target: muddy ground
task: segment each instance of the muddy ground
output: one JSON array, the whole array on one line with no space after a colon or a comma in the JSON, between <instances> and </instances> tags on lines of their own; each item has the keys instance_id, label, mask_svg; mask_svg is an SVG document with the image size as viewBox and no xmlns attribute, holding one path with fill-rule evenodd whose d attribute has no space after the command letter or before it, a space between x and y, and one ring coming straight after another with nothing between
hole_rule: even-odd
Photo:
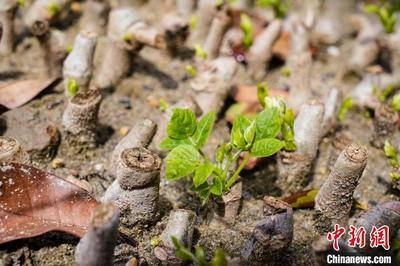
<instances>
[{"instance_id":1,"label":"muddy ground","mask_svg":"<svg viewBox=\"0 0 400 266\"><path fill-rule=\"evenodd\" d=\"M157 122L162 113L155 103L162 97L171 105L189 93L188 80L184 67L192 61L169 57L165 52L146 47L135 60L131 73L112 91L106 92L100 111L101 132L103 139L102 144L95 150L76 155L62 140L55 157L62 160L65 165L55 169L52 162L36 161L35 165L63 178L71 175L88 181L93 186L93 195L99 198L114 178L108 170L112 151L123 135L124 128L130 128L141 118L150 118ZM167 221L169 211L173 208L182 208L194 210L198 215L194 244L200 244L210 256L217 247L221 247L228 255L237 256L249 237L255 223L262 218L262 198L266 195L279 196L283 193L273 185L277 175L274 157L259 164L255 170L243 172L244 198L241 210L235 225L209 224L209 210L202 206L198 197L189 190L189 185L184 181L169 183L163 179L161 183L160 217L156 224L138 228L122 228L122 230L140 243L138 248L125 243L118 245L115 252L117 265L123 265L132 257L145 258L150 266L160 264L152 255L151 239L160 234ZM336 158L330 155L332 139L340 133L346 133L354 141L367 147L369 155L368 164L355 194L355 200L369 208L377 204L389 200L400 199L400 194L392 189L389 175L390 166L382 151L370 146L372 127L371 119L366 117L358 110L353 110L338 130L322 140L318 159L310 176L310 187L319 188L329 172L329 163ZM74 265L74 249L78 239L63 233L53 232L30 239L20 240L0 246L0 265ZM61 83L54 88L43 93L34 100L24 106L3 114L1 119L8 122L2 128L3 135L12 135L24 127L27 134L43 124L56 126L62 134L61 118L66 102ZM295 223L293 242L288 249L279 253L269 254L260 248L255 253L249 265L315 265L311 250L311 242L319 236L314 227L312 209L302 209L294 211ZM0 58L0 81L46 77L44 64L36 39L32 37L25 37L18 43L15 54L7 58ZM340 51L339 57L327 55L326 47L319 47L313 70L314 93L322 96L331 84L335 84L346 94L358 81L358 77L351 77L340 81L337 77L343 66L342 61L348 53L352 40L344 40L337 47ZM215 146L224 139L229 138L228 124L221 116L216 129L209 141L211 146ZM280 74L278 59L266 78L270 87L277 87ZM245 66L241 65L234 81L238 84L256 84L247 74ZM154 10L154 4L146 6L147 10L140 10L150 21L158 15L148 10ZM66 30L69 34L71 45L77 30L76 24L72 24ZM97 63L104 47L104 38L100 38L96 54ZM27 146L32 139L30 134L22 144ZM353 211L356 215L361 211L355 207ZM22 37L25 32L19 32Z\"/></svg>"}]
</instances>

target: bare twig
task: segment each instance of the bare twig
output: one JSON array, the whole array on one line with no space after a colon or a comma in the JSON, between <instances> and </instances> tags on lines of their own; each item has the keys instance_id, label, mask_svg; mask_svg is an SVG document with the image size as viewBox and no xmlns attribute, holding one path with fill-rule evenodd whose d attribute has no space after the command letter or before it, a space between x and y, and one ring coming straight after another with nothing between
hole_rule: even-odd
<instances>
[{"instance_id":1,"label":"bare twig","mask_svg":"<svg viewBox=\"0 0 400 266\"><path fill-rule=\"evenodd\" d=\"M321 231L328 231L332 225L336 223L346 227L349 217L350 210L353 202L353 194L358 184L358 182L366 166L367 160L367 152L365 148L363 148L356 144L350 144L343 150L332 169L330 174L317 195L316 198L315 208L318 214L318 223L317 225Z\"/></svg>"},{"instance_id":2,"label":"bare twig","mask_svg":"<svg viewBox=\"0 0 400 266\"><path fill-rule=\"evenodd\" d=\"M211 111L219 113L224 103L232 84L232 80L237 68L237 63L232 57L221 57L214 60L202 62L202 63L199 67L198 75L192 80L191 87L195 94L194 98L204 114Z\"/></svg>"},{"instance_id":3,"label":"bare twig","mask_svg":"<svg viewBox=\"0 0 400 266\"><path fill-rule=\"evenodd\" d=\"M66 37L64 33L60 31L56 30L49 30L44 34L38 37L40 43L40 47L44 56L48 74L51 77L62 77L62 70L63 62L66 56L67 56Z\"/></svg>"},{"instance_id":4,"label":"bare twig","mask_svg":"<svg viewBox=\"0 0 400 266\"><path fill-rule=\"evenodd\" d=\"M342 102L342 94L338 88L334 87L335 88L330 89L327 96L326 97L324 103L324 114L322 124L322 128L321 137L322 137L335 130L336 129L337 121L337 116L340 106Z\"/></svg>"},{"instance_id":5,"label":"bare twig","mask_svg":"<svg viewBox=\"0 0 400 266\"><path fill-rule=\"evenodd\" d=\"M386 139L390 139L397 144L399 139L397 136L398 134L397 123L399 119L398 113L388 106L384 104L380 104L375 110L374 121L373 119L374 130L373 139L372 141L373 145L379 148L382 148Z\"/></svg>"},{"instance_id":6,"label":"bare twig","mask_svg":"<svg viewBox=\"0 0 400 266\"><path fill-rule=\"evenodd\" d=\"M321 133L321 127L324 111L323 105L318 103L303 104L295 121L294 126L295 141L297 148L294 152L281 151L278 155L278 165L279 177L277 183L284 193L294 193L304 188L308 181L308 175L310 171L318 150Z\"/></svg>"},{"instance_id":7,"label":"bare twig","mask_svg":"<svg viewBox=\"0 0 400 266\"><path fill-rule=\"evenodd\" d=\"M278 38L281 31L282 21L278 19L276 19L270 23L267 28L266 28L258 35L250 49L249 53L247 56L249 66L256 80L260 80L265 74L266 68L269 62L272 57L272 47L277 38Z\"/></svg>"},{"instance_id":8,"label":"bare twig","mask_svg":"<svg viewBox=\"0 0 400 266\"><path fill-rule=\"evenodd\" d=\"M207 38L204 45L204 50L207 55L207 59L214 59L218 57L223 38L225 34L228 29L228 27L231 22L231 18L226 11L222 11L218 13L213 19L211 25Z\"/></svg>"},{"instance_id":9,"label":"bare twig","mask_svg":"<svg viewBox=\"0 0 400 266\"><path fill-rule=\"evenodd\" d=\"M14 42L14 19L18 4L18 2L14 0L0 0L0 23L2 26L2 34L0 40L0 55L5 55L9 54L13 52Z\"/></svg>"},{"instance_id":10,"label":"bare twig","mask_svg":"<svg viewBox=\"0 0 400 266\"><path fill-rule=\"evenodd\" d=\"M72 80L78 83L80 92L87 92L89 84L92 75L93 69L93 60L97 39L96 34L89 32L82 32L77 35L74 44L73 49L64 62L63 67L63 74L65 86L65 90L68 91L68 83Z\"/></svg>"},{"instance_id":11,"label":"bare twig","mask_svg":"<svg viewBox=\"0 0 400 266\"><path fill-rule=\"evenodd\" d=\"M109 6L105 2L97 0L90 0L86 1L83 7L83 13L79 23L81 30L95 33L98 35L102 35L105 33L104 30L106 26L107 20L107 14L109 10Z\"/></svg>"},{"instance_id":12,"label":"bare twig","mask_svg":"<svg viewBox=\"0 0 400 266\"><path fill-rule=\"evenodd\" d=\"M100 265L105 266L109 266L113 265L114 254L114 249L117 243L119 219L119 213L117 208L112 204L108 203L106 204L102 204L96 209L91 222L91 225L88 231L78 244L76 248L75 257L75 261L78 266L95 266Z\"/></svg>"},{"instance_id":13,"label":"bare twig","mask_svg":"<svg viewBox=\"0 0 400 266\"><path fill-rule=\"evenodd\" d=\"M196 222L196 214L192 211L181 209L176 210L171 210L169 218L168 223L165 229L162 233L160 237L160 246L156 247L154 251L155 256L162 261L165 261L178 263L180 260L174 256L175 247L172 241L172 237L174 237L181 242L190 250L192 245L192 240L195 222Z\"/></svg>"}]
</instances>

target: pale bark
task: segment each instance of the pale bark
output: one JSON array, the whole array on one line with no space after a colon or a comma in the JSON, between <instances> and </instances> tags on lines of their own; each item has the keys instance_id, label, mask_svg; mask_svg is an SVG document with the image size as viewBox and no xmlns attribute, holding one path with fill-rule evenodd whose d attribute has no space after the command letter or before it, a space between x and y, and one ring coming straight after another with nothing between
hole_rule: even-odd
<instances>
[{"instance_id":1,"label":"pale bark","mask_svg":"<svg viewBox=\"0 0 400 266\"><path fill-rule=\"evenodd\" d=\"M69 80L73 80L78 83L80 92L86 92L89 88L89 83L92 76L93 68L93 61L94 53L97 41L97 37L95 33L89 32L82 32L77 35L74 44L73 49L64 61L63 68L64 86L66 91L68 91L68 86Z\"/></svg>"},{"instance_id":2,"label":"pale bark","mask_svg":"<svg viewBox=\"0 0 400 266\"><path fill-rule=\"evenodd\" d=\"M137 122L131 129L127 135L118 143L114 149L112 157L112 172L114 173L118 164L119 159L123 150L131 148L140 147L147 147L151 141L153 137L156 130L157 126L152 120L148 119L142 119Z\"/></svg>"},{"instance_id":3,"label":"pale bark","mask_svg":"<svg viewBox=\"0 0 400 266\"><path fill-rule=\"evenodd\" d=\"M38 37L40 43L40 47L46 64L47 72L50 77L61 77L62 73L63 61L67 55L66 38L65 33L57 30L49 30L48 32Z\"/></svg>"},{"instance_id":4,"label":"pale bark","mask_svg":"<svg viewBox=\"0 0 400 266\"><path fill-rule=\"evenodd\" d=\"M119 213L117 208L112 204L101 204L95 211L88 231L79 242L76 248L75 255L75 261L78 266L109 266L113 265L114 254L114 250L117 243L119 219Z\"/></svg>"},{"instance_id":5,"label":"pale bark","mask_svg":"<svg viewBox=\"0 0 400 266\"><path fill-rule=\"evenodd\" d=\"M224 104L233 83L233 78L237 68L237 63L232 57L221 57L214 60L201 62L197 75L190 84L191 88L193 91L195 100L204 114L208 112L213 111L218 114L221 110Z\"/></svg>"},{"instance_id":6,"label":"pale bark","mask_svg":"<svg viewBox=\"0 0 400 266\"><path fill-rule=\"evenodd\" d=\"M64 112L62 121L64 128L68 135L69 141L71 145L95 147L97 140L98 114L102 97L98 91L91 90L84 94L79 94L70 100L69 100L65 111Z\"/></svg>"},{"instance_id":7,"label":"pale bark","mask_svg":"<svg viewBox=\"0 0 400 266\"><path fill-rule=\"evenodd\" d=\"M322 128L321 137L326 136L327 134L335 131L337 124L337 117L342 101L342 94L340 90L338 88L334 87L335 88L330 89L327 96L326 97L324 103L324 114L322 124Z\"/></svg>"},{"instance_id":8,"label":"pale bark","mask_svg":"<svg viewBox=\"0 0 400 266\"><path fill-rule=\"evenodd\" d=\"M250 48L247 58L249 65L249 67L252 72L255 79L258 80L262 79L266 72L266 69L270 60L272 57L272 48L281 31L282 25L282 21L278 19L275 19L258 35L253 44Z\"/></svg>"},{"instance_id":9,"label":"pale bark","mask_svg":"<svg viewBox=\"0 0 400 266\"><path fill-rule=\"evenodd\" d=\"M84 4L82 17L80 19L79 24L79 28L84 31L93 32L99 36L104 34L107 22L107 14L109 10L109 6L105 2L96 0L89 0Z\"/></svg>"},{"instance_id":10,"label":"pale bark","mask_svg":"<svg viewBox=\"0 0 400 266\"><path fill-rule=\"evenodd\" d=\"M317 212L317 226L320 230L325 232L330 229L333 224L338 224L346 227L349 218L349 214L353 203L353 194L358 184L360 178L366 166L368 156L366 149L356 144L350 144L342 152L337 160L328 177L322 186L316 197L315 204L315 208Z\"/></svg>"},{"instance_id":11,"label":"pale bark","mask_svg":"<svg viewBox=\"0 0 400 266\"><path fill-rule=\"evenodd\" d=\"M222 42L225 34L231 22L231 19L229 15L226 11L221 11L214 17L208 34L204 46L204 50L207 55L207 59L214 59L218 57Z\"/></svg>"},{"instance_id":12,"label":"pale bark","mask_svg":"<svg viewBox=\"0 0 400 266\"><path fill-rule=\"evenodd\" d=\"M310 173L313 162L317 154L320 139L322 131L321 125L323 120L324 108L322 104L316 103L309 103L302 106L294 124L294 133L297 149L292 152L282 151L278 153L278 165L279 177L276 184L281 188L284 194L289 194L300 191L308 182L308 174Z\"/></svg>"},{"instance_id":13,"label":"pale bark","mask_svg":"<svg viewBox=\"0 0 400 266\"><path fill-rule=\"evenodd\" d=\"M14 21L15 15L17 8L18 2L14 0L0 0L0 23L2 26L2 33L0 37L0 55L7 55L13 53L14 43Z\"/></svg>"},{"instance_id":14,"label":"pale bark","mask_svg":"<svg viewBox=\"0 0 400 266\"><path fill-rule=\"evenodd\" d=\"M380 104L375 110L375 113L373 123L374 127L373 138L372 142L375 147L380 148L384 147L385 140L388 139L397 144L399 139L398 134L398 124L399 117L398 113L388 106L384 104Z\"/></svg>"}]
</instances>

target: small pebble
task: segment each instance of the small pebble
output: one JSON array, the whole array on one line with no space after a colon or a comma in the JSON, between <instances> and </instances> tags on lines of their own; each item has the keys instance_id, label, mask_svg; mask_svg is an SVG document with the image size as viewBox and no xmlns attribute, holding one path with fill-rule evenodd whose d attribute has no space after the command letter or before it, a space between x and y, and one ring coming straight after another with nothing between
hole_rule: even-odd
<instances>
[{"instance_id":1,"label":"small pebble","mask_svg":"<svg viewBox=\"0 0 400 266\"><path fill-rule=\"evenodd\" d=\"M100 163L95 165L95 169L98 173L99 172L103 170L103 164Z\"/></svg>"},{"instance_id":2,"label":"small pebble","mask_svg":"<svg viewBox=\"0 0 400 266\"><path fill-rule=\"evenodd\" d=\"M51 165L53 169L61 168L65 166L64 160L60 158L56 158L52 161Z\"/></svg>"},{"instance_id":3,"label":"small pebble","mask_svg":"<svg viewBox=\"0 0 400 266\"><path fill-rule=\"evenodd\" d=\"M159 104L159 101L153 97L152 96L148 96L150 97L147 97L147 101L149 106L154 108L158 108Z\"/></svg>"},{"instance_id":4,"label":"small pebble","mask_svg":"<svg viewBox=\"0 0 400 266\"><path fill-rule=\"evenodd\" d=\"M124 137L125 136L128 134L129 130L129 128L124 126L120 128L119 131L120 136Z\"/></svg>"},{"instance_id":5,"label":"small pebble","mask_svg":"<svg viewBox=\"0 0 400 266\"><path fill-rule=\"evenodd\" d=\"M339 51L338 47L334 46L329 46L327 49L328 54L334 57L338 57L340 54L340 49Z\"/></svg>"}]
</instances>

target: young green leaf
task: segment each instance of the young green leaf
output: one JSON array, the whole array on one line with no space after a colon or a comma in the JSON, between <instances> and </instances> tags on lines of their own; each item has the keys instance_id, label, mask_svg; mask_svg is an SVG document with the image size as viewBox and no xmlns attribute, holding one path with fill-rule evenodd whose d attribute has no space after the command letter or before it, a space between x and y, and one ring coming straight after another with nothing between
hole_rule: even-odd
<instances>
[{"instance_id":1,"label":"young green leaf","mask_svg":"<svg viewBox=\"0 0 400 266\"><path fill-rule=\"evenodd\" d=\"M173 149L167 156L165 159L166 163L166 176L167 180L175 180L181 178L190 174L200 165L201 156L199 152L192 146L187 144L182 144Z\"/></svg>"},{"instance_id":2,"label":"young green leaf","mask_svg":"<svg viewBox=\"0 0 400 266\"><path fill-rule=\"evenodd\" d=\"M277 136L280 131L282 122L280 116L278 108L273 107L268 109L264 110L256 116L256 140L258 140L266 138L272 138Z\"/></svg>"},{"instance_id":3,"label":"young green leaf","mask_svg":"<svg viewBox=\"0 0 400 266\"><path fill-rule=\"evenodd\" d=\"M253 25L251 20L249 16L243 13L240 16L240 26L242 30L244 35L243 39L243 43L246 48L248 48L252 45L253 41Z\"/></svg>"},{"instance_id":4,"label":"young green leaf","mask_svg":"<svg viewBox=\"0 0 400 266\"><path fill-rule=\"evenodd\" d=\"M392 109L396 111L396 112L400 112L400 93L397 93L397 94L393 96L391 103L391 105Z\"/></svg>"},{"instance_id":5,"label":"young green leaf","mask_svg":"<svg viewBox=\"0 0 400 266\"><path fill-rule=\"evenodd\" d=\"M208 178L212 173L215 167L212 163L207 162L207 163L204 164L199 166L195 171L195 174L193 179L193 183L195 187L199 187L202 184L206 182Z\"/></svg>"},{"instance_id":6,"label":"young green leaf","mask_svg":"<svg viewBox=\"0 0 400 266\"><path fill-rule=\"evenodd\" d=\"M207 59L208 55L207 54L204 50L200 45L196 45L195 48L195 56L198 58L203 59Z\"/></svg>"},{"instance_id":7,"label":"young green leaf","mask_svg":"<svg viewBox=\"0 0 400 266\"><path fill-rule=\"evenodd\" d=\"M222 195L223 187L222 181L218 178L214 178L213 180L213 184L210 189L210 192L215 195L220 196Z\"/></svg>"},{"instance_id":8,"label":"young green leaf","mask_svg":"<svg viewBox=\"0 0 400 266\"><path fill-rule=\"evenodd\" d=\"M172 236L171 238L174 245L176 249L175 254L175 256L185 261L196 261L196 259L194 255L187 249L184 246L180 241L175 238L177 237Z\"/></svg>"},{"instance_id":9,"label":"young green leaf","mask_svg":"<svg viewBox=\"0 0 400 266\"><path fill-rule=\"evenodd\" d=\"M213 128L216 117L215 112L210 112L205 115L202 118L199 122L197 126L196 130L192 138L195 144L198 149L202 148L206 143L209 136Z\"/></svg>"},{"instance_id":10,"label":"young green leaf","mask_svg":"<svg viewBox=\"0 0 400 266\"><path fill-rule=\"evenodd\" d=\"M255 139L255 135L256 131L255 121L253 121L245 130L244 134L244 138L247 144L250 145L251 145L254 139Z\"/></svg>"},{"instance_id":11,"label":"young green leaf","mask_svg":"<svg viewBox=\"0 0 400 266\"><path fill-rule=\"evenodd\" d=\"M211 266L228 266L228 262L224 253L222 249L221 248L217 248L211 262Z\"/></svg>"},{"instance_id":12,"label":"young green leaf","mask_svg":"<svg viewBox=\"0 0 400 266\"><path fill-rule=\"evenodd\" d=\"M161 112L165 112L169 107L169 105L162 97L159 101L159 109Z\"/></svg>"},{"instance_id":13,"label":"young green leaf","mask_svg":"<svg viewBox=\"0 0 400 266\"><path fill-rule=\"evenodd\" d=\"M195 248L195 255L197 259L198 263L199 266L208 266L208 262L207 262L204 250L198 245L196 245Z\"/></svg>"},{"instance_id":14,"label":"young green leaf","mask_svg":"<svg viewBox=\"0 0 400 266\"><path fill-rule=\"evenodd\" d=\"M75 97L79 90L79 85L77 81L73 79L68 79L67 90L67 96L68 98L72 98Z\"/></svg>"},{"instance_id":15,"label":"young green leaf","mask_svg":"<svg viewBox=\"0 0 400 266\"><path fill-rule=\"evenodd\" d=\"M189 109L187 109L177 108L173 110L173 114L167 127L167 130L168 136L174 139L185 139L193 135L195 131L197 126L196 117L193 111Z\"/></svg>"},{"instance_id":16,"label":"young green leaf","mask_svg":"<svg viewBox=\"0 0 400 266\"><path fill-rule=\"evenodd\" d=\"M160 149L164 149L171 150L178 146L182 144L189 144L189 140L187 139L177 140L179 139L173 139L169 137L168 137L164 139L163 139L159 146Z\"/></svg>"},{"instance_id":17,"label":"young green leaf","mask_svg":"<svg viewBox=\"0 0 400 266\"><path fill-rule=\"evenodd\" d=\"M258 100L260 104L264 109L265 107L265 98L268 96L269 92L268 88L265 83L260 82L257 86L257 94Z\"/></svg>"},{"instance_id":18,"label":"young green leaf","mask_svg":"<svg viewBox=\"0 0 400 266\"><path fill-rule=\"evenodd\" d=\"M285 145L285 142L279 140L274 138L264 138L266 139L259 140L254 143L251 150L251 154L256 157L267 157L272 155L276 153L282 149Z\"/></svg>"},{"instance_id":19,"label":"young green leaf","mask_svg":"<svg viewBox=\"0 0 400 266\"><path fill-rule=\"evenodd\" d=\"M339 121L343 122L345 119L348 112L353 106L353 101L351 97L346 97L342 103L341 108L340 106L338 117Z\"/></svg>"},{"instance_id":20,"label":"young green leaf","mask_svg":"<svg viewBox=\"0 0 400 266\"><path fill-rule=\"evenodd\" d=\"M190 77L195 77L197 75L197 71L195 67L192 65L187 65L185 69L186 69L186 71Z\"/></svg>"},{"instance_id":21,"label":"young green leaf","mask_svg":"<svg viewBox=\"0 0 400 266\"><path fill-rule=\"evenodd\" d=\"M244 133L246 129L250 124L250 121L242 115L241 115L236 118L236 119L233 124L232 130L231 133L231 141L233 145L239 149L245 149L246 145L246 142L244 137Z\"/></svg>"}]
</instances>

